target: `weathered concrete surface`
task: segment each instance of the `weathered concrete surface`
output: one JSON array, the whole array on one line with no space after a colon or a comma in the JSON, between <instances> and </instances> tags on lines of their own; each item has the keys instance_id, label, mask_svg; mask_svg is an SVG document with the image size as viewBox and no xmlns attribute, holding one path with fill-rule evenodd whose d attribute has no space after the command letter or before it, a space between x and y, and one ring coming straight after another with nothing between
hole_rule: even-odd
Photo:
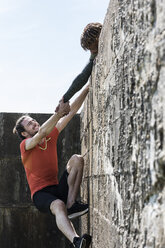
<instances>
[{"instance_id":1,"label":"weathered concrete surface","mask_svg":"<svg viewBox=\"0 0 165 248\"><path fill-rule=\"evenodd\" d=\"M93 236L93 247L126 248L165 248L165 131L165 7L165 0L111 0L104 23L99 46L99 52L92 76L90 93L82 114L81 138L82 142L82 154L87 153L85 157L88 168L85 172L82 190L83 199L89 198L90 206L90 218L84 217L83 231L88 230Z\"/></svg>"},{"instance_id":2,"label":"weathered concrete surface","mask_svg":"<svg viewBox=\"0 0 165 248\"><path fill-rule=\"evenodd\" d=\"M12 113L0 113L0 188L0 248L50 248L69 247L69 243L57 228L56 226L54 217L48 214L41 214L33 205L30 198L30 194L25 175L22 163L21 163L19 147L20 140L12 134L12 130L15 124L15 122L22 114ZM79 135L80 131L79 124L79 114L73 119L59 136L58 145L59 169L59 176L64 170L68 159L75 153L80 153L80 139ZM48 114L32 114L31 116L41 123L48 119L50 115ZM78 221L74 222L76 229L80 229Z\"/></svg>"}]
</instances>

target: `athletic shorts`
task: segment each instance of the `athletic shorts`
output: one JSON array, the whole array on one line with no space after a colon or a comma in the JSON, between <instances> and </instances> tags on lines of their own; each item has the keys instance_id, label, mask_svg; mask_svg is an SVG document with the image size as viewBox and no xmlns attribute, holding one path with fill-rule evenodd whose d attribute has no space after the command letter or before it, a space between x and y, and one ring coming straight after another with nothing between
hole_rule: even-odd
<instances>
[{"instance_id":1,"label":"athletic shorts","mask_svg":"<svg viewBox=\"0 0 165 248\"><path fill-rule=\"evenodd\" d=\"M68 186L67 179L69 174L68 174L67 170L65 170L59 181L59 183L58 185L54 185L48 186L34 193L33 198L33 202L36 207L40 212L47 213L47 212L51 213L50 206L53 201L58 199L62 200L65 204L67 203L68 191Z\"/></svg>"}]
</instances>

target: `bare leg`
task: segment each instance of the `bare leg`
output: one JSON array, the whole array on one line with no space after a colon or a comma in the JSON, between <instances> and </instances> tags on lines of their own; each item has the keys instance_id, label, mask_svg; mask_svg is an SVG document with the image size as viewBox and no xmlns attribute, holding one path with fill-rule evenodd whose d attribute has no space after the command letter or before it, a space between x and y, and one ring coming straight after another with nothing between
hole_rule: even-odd
<instances>
[{"instance_id":1,"label":"bare leg","mask_svg":"<svg viewBox=\"0 0 165 248\"><path fill-rule=\"evenodd\" d=\"M67 165L67 170L69 174L68 179L68 183L69 189L67 203L67 208L69 208L73 205L75 201L79 191L83 173L84 161L83 157L80 155L73 155L69 161Z\"/></svg>"},{"instance_id":2,"label":"bare leg","mask_svg":"<svg viewBox=\"0 0 165 248\"><path fill-rule=\"evenodd\" d=\"M65 203L60 200L56 200L52 202L50 206L50 209L53 214L54 215L55 215L57 226L62 233L72 242L74 237L78 237L78 236L73 226L73 225L68 218Z\"/></svg>"}]
</instances>

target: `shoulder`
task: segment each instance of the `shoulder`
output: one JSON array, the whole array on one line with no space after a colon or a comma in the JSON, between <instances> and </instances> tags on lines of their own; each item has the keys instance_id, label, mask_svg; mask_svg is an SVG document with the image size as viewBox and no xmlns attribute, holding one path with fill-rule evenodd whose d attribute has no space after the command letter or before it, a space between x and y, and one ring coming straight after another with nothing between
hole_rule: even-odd
<instances>
[{"instance_id":1,"label":"shoulder","mask_svg":"<svg viewBox=\"0 0 165 248\"><path fill-rule=\"evenodd\" d=\"M56 126L47 137L53 137L58 138L59 132L59 131Z\"/></svg>"},{"instance_id":2,"label":"shoulder","mask_svg":"<svg viewBox=\"0 0 165 248\"><path fill-rule=\"evenodd\" d=\"M25 153L26 152L25 148L25 144L27 139L23 139L25 140L22 140L20 144L20 148L21 154Z\"/></svg>"}]
</instances>

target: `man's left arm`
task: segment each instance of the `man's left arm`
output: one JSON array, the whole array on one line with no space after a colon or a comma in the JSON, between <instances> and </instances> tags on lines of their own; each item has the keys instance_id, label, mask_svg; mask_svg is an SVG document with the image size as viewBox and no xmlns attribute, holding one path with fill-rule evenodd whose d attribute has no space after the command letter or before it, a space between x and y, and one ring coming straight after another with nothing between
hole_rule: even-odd
<instances>
[{"instance_id":1,"label":"man's left arm","mask_svg":"<svg viewBox=\"0 0 165 248\"><path fill-rule=\"evenodd\" d=\"M75 115L82 105L89 91L89 86L87 86L74 101L71 105L70 108L71 109L68 115L67 115L59 120L56 126L56 127L60 133L62 131L73 117Z\"/></svg>"}]
</instances>

